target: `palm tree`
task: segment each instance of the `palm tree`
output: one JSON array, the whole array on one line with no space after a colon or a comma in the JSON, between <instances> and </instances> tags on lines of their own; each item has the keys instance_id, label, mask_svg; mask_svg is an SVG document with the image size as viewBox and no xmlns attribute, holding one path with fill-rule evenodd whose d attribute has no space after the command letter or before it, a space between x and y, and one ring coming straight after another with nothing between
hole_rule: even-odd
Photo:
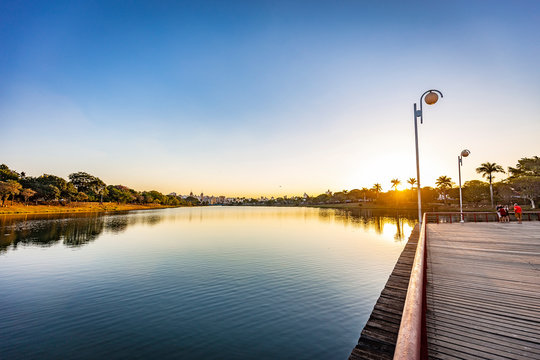
<instances>
[{"instance_id":1,"label":"palm tree","mask_svg":"<svg viewBox=\"0 0 540 360\"><path fill-rule=\"evenodd\" d=\"M407 181L407 183L411 185L411 190L414 190L414 186L417 182L415 178L409 178ZM414 194L413 192L411 196L414 196Z\"/></svg>"},{"instance_id":2,"label":"palm tree","mask_svg":"<svg viewBox=\"0 0 540 360\"><path fill-rule=\"evenodd\" d=\"M485 162L487 163L482 163L481 166L476 169L476 173L482 174L482 177L487 178L489 181L490 187L491 207L494 207L493 190L492 182L495 177L493 174L498 172L502 173L506 173L505 172L502 166L495 163Z\"/></svg>"},{"instance_id":3,"label":"palm tree","mask_svg":"<svg viewBox=\"0 0 540 360\"><path fill-rule=\"evenodd\" d=\"M450 177L444 175L439 177L436 181L436 183L437 187L443 196L444 203L446 206L447 194L448 190L452 188L453 184L453 183Z\"/></svg>"},{"instance_id":4,"label":"palm tree","mask_svg":"<svg viewBox=\"0 0 540 360\"><path fill-rule=\"evenodd\" d=\"M382 188L381 184L377 183L375 183L372 188L372 190L376 193L376 197L377 199L379 194L382 190Z\"/></svg>"},{"instance_id":5,"label":"palm tree","mask_svg":"<svg viewBox=\"0 0 540 360\"><path fill-rule=\"evenodd\" d=\"M398 187L401 183L401 181L399 179L395 178L391 180L392 186L390 187L395 189L393 190L397 190L397 185Z\"/></svg>"},{"instance_id":6,"label":"palm tree","mask_svg":"<svg viewBox=\"0 0 540 360\"><path fill-rule=\"evenodd\" d=\"M394 188L395 194L395 206L397 207L398 200L397 187L398 186L402 183L401 182L399 179L395 178L391 180L392 185L391 188Z\"/></svg>"}]
</instances>

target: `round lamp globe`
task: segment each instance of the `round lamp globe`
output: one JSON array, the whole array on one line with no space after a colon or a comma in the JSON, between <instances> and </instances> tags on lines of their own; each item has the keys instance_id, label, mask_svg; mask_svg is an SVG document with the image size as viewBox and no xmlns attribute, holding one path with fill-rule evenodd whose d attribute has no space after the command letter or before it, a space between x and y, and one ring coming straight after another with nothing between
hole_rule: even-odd
<instances>
[{"instance_id":1,"label":"round lamp globe","mask_svg":"<svg viewBox=\"0 0 540 360\"><path fill-rule=\"evenodd\" d=\"M425 96L425 100L426 104L431 105L435 104L438 100L439 97L437 93L433 92L430 92Z\"/></svg>"},{"instance_id":2,"label":"round lamp globe","mask_svg":"<svg viewBox=\"0 0 540 360\"><path fill-rule=\"evenodd\" d=\"M466 157L469 156L470 152L470 151L466 149L462 151L461 154L462 157Z\"/></svg>"}]
</instances>

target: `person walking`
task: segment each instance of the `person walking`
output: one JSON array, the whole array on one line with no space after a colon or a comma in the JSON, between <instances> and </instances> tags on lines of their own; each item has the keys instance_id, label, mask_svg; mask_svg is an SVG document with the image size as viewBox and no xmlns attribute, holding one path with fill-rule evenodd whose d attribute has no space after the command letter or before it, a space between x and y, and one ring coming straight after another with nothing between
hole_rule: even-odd
<instances>
[{"instance_id":1,"label":"person walking","mask_svg":"<svg viewBox=\"0 0 540 360\"><path fill-rule=\"evenodd\" d=\"M516 219L520 225L522 222L522 209L516 202L514 205L514 210Z\"/></svg>"}]
</instances>

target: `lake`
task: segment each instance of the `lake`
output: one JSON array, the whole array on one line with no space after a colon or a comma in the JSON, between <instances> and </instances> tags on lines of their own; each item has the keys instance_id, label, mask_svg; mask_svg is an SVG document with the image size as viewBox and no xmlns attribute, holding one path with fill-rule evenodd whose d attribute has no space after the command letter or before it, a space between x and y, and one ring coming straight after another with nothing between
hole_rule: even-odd
<instances>
[{"instance_id":1,"label":"lake","mask_svg":"<svg viewBox=\"0 0 540 360\"><path fill-rule=\"evenodd\" d=\"M403 248L415 222L413 216L390 216L362 211L355 213L329 209L264 207L195 207L103 214L0 216L0 356L3 360L26 358L46 359L145 358L174 359L346 359L357 342L361 331Z\"/></svg>"}]
</instances>

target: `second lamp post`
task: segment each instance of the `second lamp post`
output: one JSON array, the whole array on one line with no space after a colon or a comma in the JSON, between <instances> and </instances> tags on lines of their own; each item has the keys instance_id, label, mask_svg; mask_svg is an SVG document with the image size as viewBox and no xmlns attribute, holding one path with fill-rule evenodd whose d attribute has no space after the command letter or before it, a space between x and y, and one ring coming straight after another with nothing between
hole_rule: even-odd
<instances>
[{"instance_id":1,"label":"second lamp post","mask_svg":"<svg viewBox=\"0 0 540 360\"><path fill-rule=\"evenodd\" d=\"M464 221L462 201L462 194L461 175L462 157L467 157L470 153L470 151L466 149L464 151L463 149L461 153L458 157L458 164L459 182L459 186L460 206L460 222L463 223Z\"/></svg>"}]
</instances>

